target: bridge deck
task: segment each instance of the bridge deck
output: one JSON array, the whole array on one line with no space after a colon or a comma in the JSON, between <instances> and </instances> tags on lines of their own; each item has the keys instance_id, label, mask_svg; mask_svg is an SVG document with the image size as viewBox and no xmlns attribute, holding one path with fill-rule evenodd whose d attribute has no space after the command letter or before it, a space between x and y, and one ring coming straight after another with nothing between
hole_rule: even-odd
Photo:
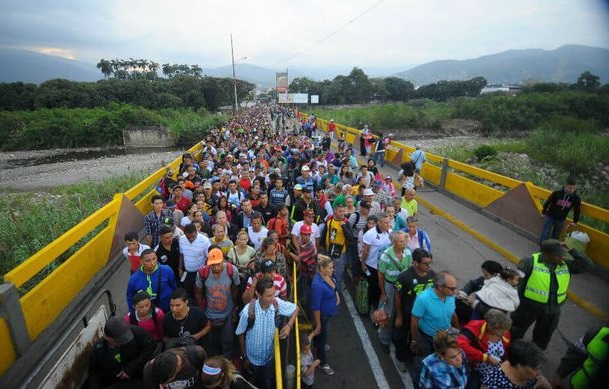
<instances>
[{"instance_id":1,"label":"bridge deck","mask_svg":"<svg viewBox=\"0 0 609 389\"><path fill-rule=\"evenodd\" d=\"M419 225L427 231L432 241L434 258L433 269L438 270L448 270L455 274L461 287L470 279L480 276L480 264L487 259L495 260L506 266L516 266L490 247L442 216L434 213L421 203L426 202L452 216L496 244L517 256L524 256L537 250L537 244L520 236L515 232L430 187L420 191ZM347 280L339 314L333 321L329 342L331 349L328 354L328 361L336 371L336 375L328 377L319 370L316 374L316 386L320 388L341 387L359 388L386 387L396 388L409 386L409 375L398 371L392 357L384 354L380 348L374 326L369 318L356 314L351 302L354 292L352 281ZM609 312L609 289L607 282L593 273L573 276L570 289L581 297L596 304L604 310ZM568 300L563 309L559 329L568 338L575 341L591 326L600 323L600 319ZM102 285L94 286L98 290L108 289L112 291L120 313L126 311L125 293L128 268L124 263L114 275ZM550 378L567 347L556 333L547 351L548 361L542 370ZM38 362L25 356L14 364L3 378L3 382L21 382L26 373L37 367ZM44 332L46 336L58 338L60 334L53 332L53 326ZM396 170L386 166L380 170L385 174L396 175ZM42 366L43 371L51 366ZM79 320L73 316L71 320Z\"/></svg>"}]
</instances>

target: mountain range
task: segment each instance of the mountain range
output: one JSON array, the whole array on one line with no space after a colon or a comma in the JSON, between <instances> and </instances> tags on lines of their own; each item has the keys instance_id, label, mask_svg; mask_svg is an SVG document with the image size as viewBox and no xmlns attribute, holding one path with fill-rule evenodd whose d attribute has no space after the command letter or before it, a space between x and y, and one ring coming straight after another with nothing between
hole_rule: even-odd
<instances>
[{"instance_id":1,"label":"mountain range","mask_svg":"<svg viewBox=\"0 0 609 389\"><path fill-rule=\"evenodd\" d=\"M577 45L566 45L554 50L531 49L517 50L510 50L473 59L461 60L439 60L416 66L406 66L400 67L389 64L380 64L374 67L361 67L369 77L380 77L397 76L411 81L416 85L423 85L443 80L466 80L479 76L485 77L489 84L517 84L527 80L574 83L582 72L588 71L600 77L602 83L609 83L609 49ZM40 83L53 78L64 78L77 81L96 81L103 77L94 64L47 55L25 50L0 48L0 82L13 82L17 81ZM235 67L236 77L264 87L274 87L276 70L245 63L237 63ZM340 69L332 68L296 67L288 69L290 80L305 76L315 80L332 79L339 74L348 75L352 68L346 66ZM215 68L204 68L202 74L214 77L232 77L232 65Z\"/></svg>"},{"instance_id":2,"label":"mountain range","mask_svg":"<svg viewBox=\"0 0 609 389\"><path fill-rule=\"evenodd\" d=\"M553 50L532 49L516 50L510 50L499 53L466 60L440 60L427 63L397 74L397 76L411 81L416 85L422 85L434 83L440 80L466 80L479 76L485 77L489 84L517 84L527 80L554 82L574 83L582 72L588 71L600 77L602 83L609 83L609 49L577 45L565 45Z\"/></svg>"}]
</instances>

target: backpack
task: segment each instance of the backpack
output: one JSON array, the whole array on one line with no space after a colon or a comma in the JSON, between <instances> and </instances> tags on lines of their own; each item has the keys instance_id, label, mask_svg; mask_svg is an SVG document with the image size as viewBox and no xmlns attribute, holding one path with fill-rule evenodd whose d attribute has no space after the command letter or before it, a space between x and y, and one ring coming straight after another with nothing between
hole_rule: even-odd
<instances>
[{"instance_id":1,"label":"backpack","mask_svg":"<svg viewBox=\"0 0 609 389\"><path fill-rule=\"evenodd\" d=\"M135 310L131 310L129 314L129 318L131 326L132 325L138 325L138 323ZM155 327L158 325L156 308L153 304L151 308L152 310L152 315L151 315L155 325Z\"/></svg>"},{"instance_id":2,"label":"backpack","mask_svg":"<svg viewBox=\"0 0 609 389\"><path fill-rule=\"evenodd\" d=\"M211 269L210 265L205 266L198 269L199 276L201 277L203 286L203 291L205 288L205 283L209 276ZM228 275L233 283L232 279L234 272L234 266L230 263L225 261L227 267L227 271ZM203 293L203 297L201 301L200 307L205 310L207 303L205 297L205 290Z\"/></svg>"},{"instance_id":3,"label":"backpack","mask_svg":"<svg viewBox=\"0 0 609 389\"><path fill-rule=\"evenodd\" d=\"M259 299L255 298L249 303L248 310L248 322L247 326L246 331L248 331L252 328L255 323L255 305L258 300ZM276 299L273 299L273 303L272 304L275 308L275 320L276 326L277 326L279 314L279 305Z\"/></svg>"}]
</instances>

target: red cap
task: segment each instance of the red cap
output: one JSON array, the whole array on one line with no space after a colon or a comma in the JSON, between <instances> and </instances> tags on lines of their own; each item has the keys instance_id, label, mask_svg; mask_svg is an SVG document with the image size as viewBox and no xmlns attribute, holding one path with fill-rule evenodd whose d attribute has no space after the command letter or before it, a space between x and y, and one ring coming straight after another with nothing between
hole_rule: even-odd
<instances>
[{"instance_id":1,"label":"red cap","mask_svg":"<svg viewBox=\"0 0 609 389\"><path fill-rule=\"evenodd\" d=\"M300 233L303 234L312 234L312 227L310 225L304 224L303 224L300 229Z\"/></svg>"}]
</instances>

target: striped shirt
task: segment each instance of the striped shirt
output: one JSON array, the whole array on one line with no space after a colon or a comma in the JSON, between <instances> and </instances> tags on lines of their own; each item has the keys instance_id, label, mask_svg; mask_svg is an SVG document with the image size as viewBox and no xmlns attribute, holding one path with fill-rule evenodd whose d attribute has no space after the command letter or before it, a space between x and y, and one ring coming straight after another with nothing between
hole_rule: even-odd
<instances>
[{"instance_id":1,"label":"striped shirt","mask_svg":"<svg viewBox=\"0 0 609 389\"><path fill-rule=\"evenodd\" d=\"M150 213L145 216L145 222L146 234L151 236L152 240L151 247L155 247L158 245L160 237L160 229L163 224L170 225L173 220L173 216L170 210L163 209L158 217L155 212L151 211Z\"/></svg>"},{"instance_id":2,"label":"striped shirt","mask_svg":"<svg viewBox=\"0 0 609 389\"><path fill-rule=\"evenodd\" d=\"M389 246L380 256L378 263L378 271L382 273L386 281L393 284L397 281L399 274L408 268L412 262L412 255L410 250L406 247L402 253L402 257L398 259L394 251L393 246Z\"/></svg>"},{"instance_id":3,"label":"striped shirt","mask_svg":"<svg viewBox=\"0 0 609 389\"><path fill-rule=\"evenodd\" d=\"M275 291L275 297L286 298L287 296L287 285L284 277L279 273L275 273L273 278L273 282ZM249 276L246 287L246 290L249 290L252 285L253 279ZM259 273L255 276L261 279L264 275L263 273Z\"/></svg>"},{"instance_id":4,"label":"striped shirt","mask_svg":"<svg viewBox=\"0 0 609 389\"><path fill-rule=\"evenodd\" d=\"M245 306L240 313L239 322L235 332L238 336L247 332L245 339L247 357L254 366L264 366L271 360L274 354L275 313L275 307L272 303L266 310L263 310L258 299L256 299ZM277 299L278 309L278 314L282 316L289 317L293 314L296 309L296 305L292 303ZM255 304L255 320L252 328L248 331L249 304Z\"/></svg>"}]
</instances>

